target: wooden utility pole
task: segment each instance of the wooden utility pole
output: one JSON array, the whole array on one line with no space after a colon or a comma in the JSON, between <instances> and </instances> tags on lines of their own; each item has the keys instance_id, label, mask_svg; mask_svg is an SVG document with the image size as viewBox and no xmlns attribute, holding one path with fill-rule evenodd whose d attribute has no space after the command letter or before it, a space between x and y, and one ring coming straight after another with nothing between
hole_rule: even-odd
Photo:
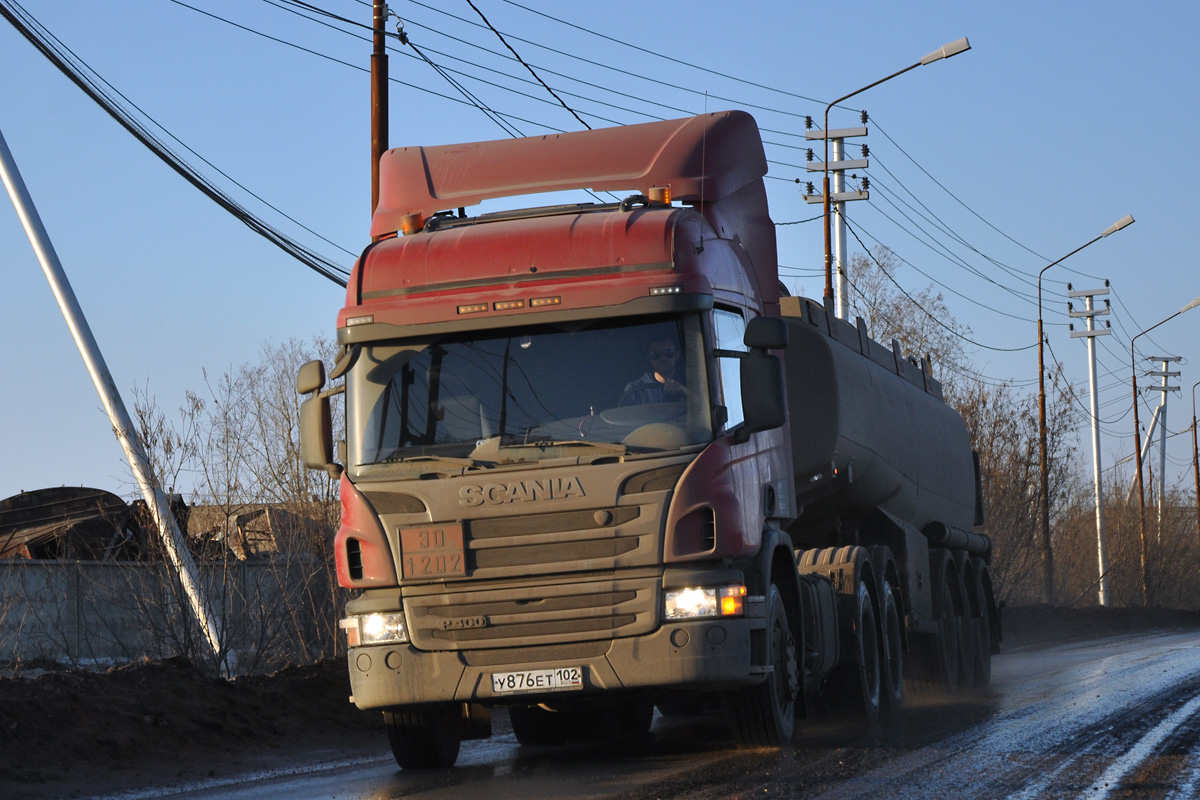
<instances>
[{"instance_id":1,"label":"wooden utility pole","mask_svg":"<svg viewBox=\"0 0 1200 800\"><path fill-rule=\"evenodd\" d=\"M388 145L388 70L385 43L385 24L387 17L387 4L381 0L375 0L373 7L373 50L370 61L371 89L371 163L372 185L371 210L373 215L379 201L379 161Z\"/></svg>"}]
</instances>

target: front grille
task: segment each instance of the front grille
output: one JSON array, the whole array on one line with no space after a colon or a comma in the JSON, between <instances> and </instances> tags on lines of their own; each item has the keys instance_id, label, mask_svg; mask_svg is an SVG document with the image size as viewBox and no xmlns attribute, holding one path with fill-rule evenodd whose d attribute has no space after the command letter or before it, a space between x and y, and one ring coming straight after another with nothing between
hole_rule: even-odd
<instances>
[{"instance_id":1,"label":"front grille","mask_svg":"<svg viewBox=\"0 0 1200 800\"><path fill-rule=\"evenodd\" d=\"M658 577L612 578L546 586L480 590L406 597L403 603L413 645L422 650L452 650L539 645L608 640L651 632L657 624Z\"/></svg>"},{"instance_id":2,"label":"front grille","mask_svg":"<svg viewBox=\"0 0 1200 800\"><path fill-rule=\"evenodd\" d=\"M481 579L512 576L516 569L521 575L584 570L591 571L652 565L657 562L661 509L653 507L624 506L608 509L576 511L470 520L465 523L466 570L472 578Z\"/></svg>"}]
</instances>

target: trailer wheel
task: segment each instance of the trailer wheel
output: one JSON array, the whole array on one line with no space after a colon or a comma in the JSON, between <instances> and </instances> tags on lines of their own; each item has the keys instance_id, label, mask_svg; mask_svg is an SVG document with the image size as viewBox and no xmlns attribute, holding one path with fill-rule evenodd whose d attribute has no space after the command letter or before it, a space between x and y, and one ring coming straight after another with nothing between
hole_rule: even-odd
<instances>
[{"instance_id":1,"label":"trailer wheel","mask_svg":"<svg viewBox=\"0 0 1200 800\"><path fill-rule=\"evenodd\" d=\"M437 706L382 713L393 755L398 765L403 769L416 770L445 768L453 766L458 756L461 740L461 718L459 708L455 703Z\"/></svg>"},{"instance_id":2,"label":"trailer wheel","mask_svg":"<svg viewBox=\"0 0 1200 800\"><path fill-rule=\"evenodd\" d=\"M911 696L930 697L956 692L959 687L959 633L961 619L955 612L953 588L949 581L953 579L953 573L947 570L941 561L933 559L931 554L931 586L936 587L933 602L937 630L936 634L925 634L914 638L911 650L913 668L908 671L907 691Z\"/></svg>"},{"instance_id":3,"label":"trailer wheel","mask_svg":"<svg viewBox=\"0 0 1200 800\"><path fill-rule=\"evenodd\" d=\"M987 568L982 559L972 559L975 563L973 588L979 613L977 619L973 620L975 627L974 656L975 663L974 684L976 688L983 688L990 684L991 676L992 637L991 620L987 596L984 586L984 575Z\"/></svg>"},{"instance_id":4,"label":"trailer wheel","mask_svg":"<svg viewBox=\"0 0 1200 800\"><path fill-rule=\"evenodd\" d=\"M512 728L519 744L531 746L549 746L562 744L566 741L568 733L568 721L565 712L549 710L540 706L513 706L509 711Z\"/></svg>"},{"instance_id":5,"label":"trailer wheel","mask_svg":"<svg viewBox=\"0 0 1200 800\"><path fill-rule=\"evenodd\" d=\"M880 638L881 710L885 716L893 716L900 711L903 702L904 658L900 616L895 597L890 585L887 581L882 581L881 586L879 617Z\"/></svg>"},{"instance_id":6,"label":"trailer wheel","mask_svg":"<svg viewBox=\"0 0 1200 800\"><path fill-rule=\"evenodd\" d=\"M827 691L835 709L839 707L848 717L861 723L872 724L878 720L881 706L881 642L878 623L873 601L865 581L859 581L857 593L851 597L853 605L848 622L852 629L850 637L842 640L842 657L844 662L833 673Z\"/></svg>"},{"instance_id":7,"label":"trailer wheel","mask_svg":"<svg viewBox=\"0 0 1200 800\"><path fill-rule=\"evenodd\" d=\"M972 602L976 581L973 574L961 576L960 581L961 612L958 616L959 642L959 690L966 691L976 686L976 656L978 632L977 620L972 612Z\"/></svg>"},{"instance_id":8,"label":"trailer wheel","mask_svg":"<svg viewBox=\"0 0 1200 800\"><path fill-rule=\"evenodd\" d=\"M777 587L771 584L766 612L767 628L766 632L767 660L773 667L773 673L764 681L756 685L733 691L726 695L727 713L733 737L738 746L746 748L777 747L788 744L792 736L795 723L795 705L800 689L800 676L797 650L788 615L788 610Z\"/></svg>"},{"instance_id":9,"label":"trailer wheel","mask_svg":"<svg viewBox=\"0 0 1200 800\"><path fill-rule=\"evenodd\" d=\"M960 672L959 661L961 651L960 647L961 617L955 613L953 589L950 583L952 576L949 572L943 572L939 582L936 570L934 580L941 584L941 611L937 619L938 631L935 638L936 646L936 678L948 694L958 692Z\"/></svg>"}]
</instances>

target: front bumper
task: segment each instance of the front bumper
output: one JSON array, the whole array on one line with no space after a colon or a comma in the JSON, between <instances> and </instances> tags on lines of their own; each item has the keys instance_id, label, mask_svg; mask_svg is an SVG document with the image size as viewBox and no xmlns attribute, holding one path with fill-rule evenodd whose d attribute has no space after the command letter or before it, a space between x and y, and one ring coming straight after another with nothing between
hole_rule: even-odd
<instances>
[{"instance_id":1,"label":"front bumper","mask_svg":"<svg viewBox=\"0 0 1200 800\"><path fill-rule=\"evenodd\" d=\"M443 702L472 702L491 704L544 702L548 694L493 694L491 679L492 673L563 667L582 667L583 689L551 693L558 700L616 690L710 690L734 688L760 682L770 670L760 663L765 651L765 619L746 617L726 617L667 622L649 634L605 641L543 646L454 651L421 651L405 643L354 647L347 655L354 703L361 709L383 709L409 705Z\"/></svg>"}]
</instances>

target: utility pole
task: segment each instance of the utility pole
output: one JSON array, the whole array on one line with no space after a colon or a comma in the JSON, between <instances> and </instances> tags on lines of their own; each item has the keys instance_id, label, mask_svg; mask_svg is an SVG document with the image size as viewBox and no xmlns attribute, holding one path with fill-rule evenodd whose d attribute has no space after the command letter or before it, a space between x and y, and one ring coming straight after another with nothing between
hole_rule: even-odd
<instances>
[{"instance_id":1,"label":"utility pole","mask_svg":"<svg viewBox=\"0 0 1200 800\"><path fill-rule=\"evenodd\" d=\"M388 14L387 4L381 0L374 0L373 9L373 50L370 60L371 106L371 163L372 185L371 209L372 215L379 203L379 162L388 145L388 59L386 53L385 25Z\"/></svg>"},{"instance_id":2,"label":"utility pole","mask_svg":"<svg viewBox=\"0 0 1200 800\"><path fill-rule=\"evenodd\" d=\"M107 415L158 529L165 549L208 645L224 676L230 677L236 669L235 653L224 649L221 621L206 597L197 568L165 494L157 483L148 458L90 327L4 138L0 133L0 179L8 193L78 349Z\"/></svg>"},{"instance_id":3,"label":"utility pole","mask_svg":"<svg viewBox=\"0 0 1200 800\"><path fill-rule=\"evenodd\" d=\"M1069 316L1073 318L1085 318L1087 327L1085 331L1076 332L1072 323L1070 337L1075 338L1086 338L1089 361L1090 408L1093 451L1094 489L1097 539L1097 552L1099 576L1098 596L1099 606L1109 606L1110 600L1107 573L1103 507L1103 498L1098 399L1096 376L1095 337L1112 334L1109 327L1099 329L1095 327L1095 317L1110 314L1109 302L1105 300L1105 308L1100 310L1094 308L1094 297L1109 294L1108 281L1104 289L1074 291L1068 283L1068 298L1085 298L1085 311L1076 312L1072 304L1068 303Z\"/></svg>"},{"instance_id":4,"label":"utility pole","mask_svg":"<svg viewBox=\"0 0 1200 800\"><path fill-rule=\"evenodd\" d=\"M845 202L856 200L865 200L869 198L866 178L863 178L864 190L845 192L845 174L846 170L865 169L869 166L867 145L863 145L863 159L848 160L844 159L844 142L846 138L866 136L869 132L865 125L867 115L865 110L862 114L863 127L824 131L811 129L806 131L806 139L813 140L827 139L831 150L830 162L812 162L814 155L811 149L806 153L809 161L806 167L807 172L824 172L828 168L832 184L830 198L836 223L833 227L835 287L835 315L840 319L847 319L847 246L845 212ZM811 183L803 199L809 204L824 203L824 194L814 194ZM811 116L805 123L811 127Z\"/></svg>"},{"instance_id":5,"label":"utility pole","mask_svg":"<svg viewBox=\"0 0 1200 800\"><path fill-rule=\"evenodd\" d=\"M1161 385L1157 387L1152 387L1147 391L1158 391L1162 394L1160 402L1159 430L1160 466L1158 478L1157 530L1156 542L1161 545L1161 538L1165 508L1166 440L1167 418L1167 400L1170 391L1180 391L1180 386L1169 386L1169 378L1181 376L1179 371L1168 371L1169 364L1173 362L1177 363L1183 360L1178 356L1153 356L1147 357L1147 361L1161 362L1162 366L1161 372L1151 372L1146 375L1161 378Z\"/></svg>"},{"instance_id":6,"label":"utility pole","mask_svg":"<svg viewBox=\"0 0 1200 800\"><path fill-rule=\"evenodd\" d=\"M1098 397L1096 379L1095 337L1112 334L1108 327L1100 329L1095 327L1095 317L1111 313L1107 299L1103 310L1094 307L1094 297L1109 294L1106 280L1106 288L1093 290L1074 291L1068 283L1068 298L1085 298L1085 311L1076 312L1072 304L1068 304L1069 316L1073 318L1085 318L1087 327L1085 331L1076 332L1071 324L1071 338L1086 338L1089 358L1089 381L1091 397L1090 413L1091 418L1093 453L1094 487L1097 539L1097 551L1099 575L1099 605L1108 607L1110 600L1107 578L1107 565L1104 530L1103 499Z\"/></svg>"}]
</instances>

